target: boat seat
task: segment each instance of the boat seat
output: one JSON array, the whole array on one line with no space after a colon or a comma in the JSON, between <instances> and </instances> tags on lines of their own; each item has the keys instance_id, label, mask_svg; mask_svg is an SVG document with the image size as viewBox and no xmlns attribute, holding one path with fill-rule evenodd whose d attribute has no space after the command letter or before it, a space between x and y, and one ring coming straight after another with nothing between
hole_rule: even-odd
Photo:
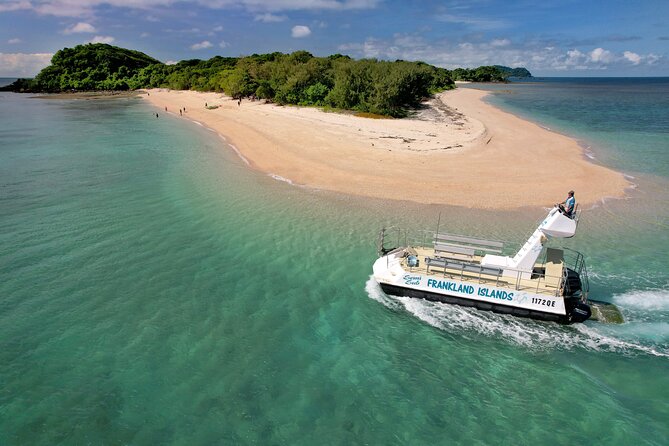
<instances>
[{"instance_id":1,"label":"boat seat","mask_svg":"<svg viewBox=\"0 0 669 446\"><path fill-rule=\"evenodd\" d=\"M502 275L502 269L469 264L438 257L434 258L430 257L426 257L425 262L428 272L431 266L447 269L451 269L468 273L472 273L476 275L483 274L498 277Z\"/></svg>"},{"instance_id":2,"label":"boat seat","mask_svg":"<svg viewBox=\"0 0 669 446\"><path fill-rule=\"evenodd\" d=\"M496 241L480 239L458 235L439 233L434 235L434 243L435 251L439 250L447 252L472 256L476 253L494 253L499 254L503 252L504 243Z\"/></svg>"},{"instance_id":3,"label":"boat seat","mask_svg":"<svg viewBox=\"0 0 669 446\"><path fill-rule=\"evenodd\" d=\"M546 253L545 282L546 287L558 288L563 274L564 262L562 249L547 248Z\"/></svg>"},{"instance_id":4,"label":"boat seat","mask_svg":"<svg viewBox=\"0 0 669 446\"><path fill-rule=\"evenodd\" d=\"M439 257L456 259L463 260L473 260L475 253L475 249L473 248L457 245L446 243L435 242L434 245L435 254Z\"/></svg>"}]
</instances>

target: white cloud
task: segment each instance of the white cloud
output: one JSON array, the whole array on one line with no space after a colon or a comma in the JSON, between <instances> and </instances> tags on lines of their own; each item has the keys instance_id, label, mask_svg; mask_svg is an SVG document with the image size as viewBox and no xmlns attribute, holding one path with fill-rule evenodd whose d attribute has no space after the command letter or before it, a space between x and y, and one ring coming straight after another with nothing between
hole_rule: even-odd
<instances>
[{"instance_id":1,"label":"white cloud","mask_svg":"<svg viewBox=\"0 0 669 446\"><path fill-rule=\"evenodd\" d=\"M205 41L200 42L192 45L191 46L190 48L193 50L199 50L209 48L213 46L211 42L205 40Z\"/></svg>"},{"instance_id":2,"label":"white cloud","mask_svg":"<svg viewBox=\"0 0 669 446\"><path fill-rule=\"evenodd\" d=\"M311 29L307 26L301 25L297 25L292 28L291 33L292 37L297 38L303 38L309 36L311 33Z\"/></svg>"},{"instance_id":3,"label":"white cloud","mask_svg":"<svg viewBox=\"0 0 669 446\"><path fill-rule=\"evenodd\" d=\"M61 1L57 0L49 0L39 3L35 3L30 9L42 15L51 15L59 17L92 17L95 4L90 4L84 1L79 2L75 1L74 2L65 0Z\"/></svg>"},{"instance_id":4,"label":"white cloud","mask_svg":"<svg viewBox=\"0 0 669 446\"><path fill-rule=\"evenodd\" d=\"M214 27L213 30L215 32L220 32L224 30L223 26L219 26L221 25Z\"/></svg>"},{"instance_id":5,"label":"white cloud","mask_svg":"<svg viewBox=\"0 0 669 446\"><path fill-rule=\"evenodd\" d=\"M96 36L89 42L92 43L101 43L110 44L114 42L115 38L111 36Z\"/></svg>"},{"instance_id":6,"label":"white cloud","mask_svg":"<svg viewBox=\"0 0 669 446\"><path fill-rule=\"evenodd\" d=\"M640 56L636 53L628 51L625 51L623 54L624 58L631 62L632 62L633 65L638 65L641 61L641 56Z\"/></svg>"},{"instance_id":7,"label":"white cloud","mask_svg":"<svg viewBox=\"0 0 669 446\"><path fill-rule=\"evenodd\" d=\"M491 41L490 45L494 47L505 47L510 45L511 43L512 42L508 39L495 39Z\"/></svg>"},{"instance_id":8,"label":"white cloud","mask_svg":"<svg viewBox=\"0 0 669 446\"><path fill-rule=\"evenodd\" d=\"M34 53L30 54L24 53L0 53L0 77L34 77L40 70L49 65L53 54L49 53Z\"/></svg>"},{"instance_id":9,"label":"white cloud","mask_svg":"<svg viewBox=\"0 0 669 446\"><path fill-rule=\"evenodd\" d=\"M140 38L145 38L151 35L147 32L143 32L140 34Z\"/></svg>"},{"instance_id":10,"label":"white cloud","mask_svg":"<svg viewBox=\"0 0 669 446\"><path fill-rule=\"evenodd\" d=\"M451 14L440 14L435 16L436 20L448 23L460 24L475 30L491 30L504 28L508 28L510 25L506 22L502 20L493 20L482 18L455 15Z\"/></svg>"},{"instance_id":11,"label":"white cloud","mask_svg":"<svg viewBox=\"0 0 669 446\"><path fill-rule=\"evenodd\" d=\"M17 44L22 42L23 41L19 38L12 38L7 41L8 44Z\"/></svg>"},{"instance_id":12,"label":"white cloud","mask_svg":"<svg viewBox=\"0 0 669 446\"><path fill-rule=\"evenodd\" d=\"M654 64L661 59L662 59L662 56L659 56L652 53L650 53L644 57L648 65L652 65Z\"/></svg>"},{"instance_id":13,"label":"white cloud","mask_svg":"<svg viewBox=\"0 0 669 446\"><path fill-rule=\"evenodd\" d=\"M564 58L564 64L568 67L574 67L583 65L587 61L587 56L578 50L569 50L566 54L566 58Z\"/></svg>"},{"instance_id":14,"label":"white cloud","mask_svg":"<svg viewBox=\"0 0 669 446\"><path fill-rule=\"evenodd\" d=\"M246 8L251 10L270 11L307 10L342 10L371 9L375 8L382 0L274 0L270 1L264 0L244 0L240 1L228 0L220 0L216 3L225 5L242 3ZM211 0L199 0L202 4L211 3Z\"/></svg>"},{"instance_id":15,"label":"white cloud","mask_svg":"<svg viewBox=\"0 0 669 446\"><path fill-rule=\"evenodd\" d=\"M61 17L93 17L100 6L107 6L148 11L154 8L164 8L172 5L179 0L35 0L31 1L27 0L10 1L3 0L4 4L0 4L0 12L20 10L31 10L43 15L51 15ZM242 7L248 11L258 14L282 11L317 10L350 10L373 9L383 0L275 0L271 1L263 0L189 0L206 8L215 9L230 9ZM147 20L151 21L153 16L148 16Z\"/></svg>"},{"instance_id":16,"label":"white cloud","mask_svg":"<svg viewBox=\"0 0 669 446\"><path fill-rule=\"evenodd\" d=\"M10 1L0 5L0 12L16 11L19 10L32 9L32 4L28 1L16 1L12 2Z\"/></svg>"},{"instance_id":17,"label":"white cloud","mask_svg":"<svg viewBox=\"0 0 669 446\"><path fill-rule=\"evenodd\" d=\"M66 28L63 33L67 35L77 33L95 33L96 31L95 27L88 23L83 22L79 22Z\"/></svg>"},{"instance_id":18,"label":"white cloud","mask_svg":"<svg viewBox=\"0 0 669 446\"><path fill-rule=\"evenodd\" d=\"M167 65L174 65L178 63L178 61L170 60L169 60L164 63Z\"/></svg>"},{"instance_id":19,"label":"white cloud","mask_svg":"<svg viewBox=\"0 0 669 446\"><path fill-rule=\"evenodd\" d=\"M590 59L594 62L609 63L613 60L613 56L611 52L602 48L595 48L590 54Z\"/></svg>"},{"instance_id":20,"label":"white cloud","mask_svg":"<svg viewBox=\"0 0 669 446\"><path fill-rule=\"evenodd\" d=\"M222 40L219 44L220 49L221 48L225 48L229 46L229 43L225 41Z\"/></svg>"},{"instance_id":21,"label":"white cloud","mask_svg":"<svg viewBox=\"0 0 669 446\"><path fill-rule=\"evenodd\" d=\"M265 13L263 14L259 14L254 17L254 21L258 21L266 23L282 22L286 20L288 16L281 15L277 15L269 13Z\"/></svg>"},{"instance_id":22,"label":"white cloud","mask_svg":"<svg viewBox=\"0 0 669 446\"><path fill-rule=\"evenodd\" d=\"M526 67L532 72L560 71L611 70L622 69L635 64L638 55L639 65L649 65L659 63L665 58L653 54L641 55L632 52L616 53L601 48L585 51L578 49L567 50L539 41L526 43L522 45L516 44L508 40L483 42L456 42L441 41L435 42L427 41L419 36L397 34L390 40L384 40L369 38L362 42L339 45L338 50L349 54L354 57L377 58L389 60L399 59L408 60L421 60L431 64L451 69L459 67L470 68L485 65L499 64L514 67Z\"/></svg>"},{"instance_id":23,"label":"white cloud","mask_svg":"<svg viewBox=\"0 0 669 446\"><path fill-rule=\"evenodd\" d=\"M413 35L399 34L395 34L393 41L394 45L407 48L410 47L415 47L413 48L424 46L425 42L422 37Z\"/></svg>"}]
</instances>

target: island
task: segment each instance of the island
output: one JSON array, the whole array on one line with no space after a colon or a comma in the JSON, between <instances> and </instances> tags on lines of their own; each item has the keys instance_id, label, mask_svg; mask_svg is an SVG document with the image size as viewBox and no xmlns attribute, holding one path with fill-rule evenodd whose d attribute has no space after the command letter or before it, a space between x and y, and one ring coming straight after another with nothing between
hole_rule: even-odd
<instances>
[{"instance_id":1,"label":"island","mask_svg":"<svg viewBox=\"0 0 669 446\"><path fill-rule=\"evenodd\" d=\"M121 90L137 90L160 114L193 121L215 130L248 166L287 182L309 188L377 198L482 208L506 209L527 206L549 206L562 199L568 189L574 189L582 206L610 197L623 197L629 184L622 174L585 159L582 147L574 139L553 132L485 103L487 92L470 88L455 88L455 80L489 79L503 81L511 74L494 67L450 71L420 62L365 60L355 60L343 55L316 57L303 50L288 54L278 53L232 58L218 56L208 60L186 60L170 66L129 49L126 58L107 58L106 51L116 51L110 45L96 44L58 52L53 64L23 86L25 91L68 91L106 86Z\"/></svg>"}]
</instances>

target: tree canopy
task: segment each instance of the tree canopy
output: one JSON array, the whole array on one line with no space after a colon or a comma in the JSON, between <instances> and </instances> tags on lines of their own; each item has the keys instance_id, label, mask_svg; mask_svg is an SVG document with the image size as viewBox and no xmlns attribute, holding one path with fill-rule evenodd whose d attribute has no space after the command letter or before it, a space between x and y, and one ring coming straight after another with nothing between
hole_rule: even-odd
<instances>
[{"instance_id":1,"label":"tree canopy","mask_svg":"<svg viewBox=\"0 0 669 446\"><path fill-rule=\"evenodd\" d=\"M49 92L58 92L70 90L125 90L129 88L128 79L135 75L139 69L152 64L161 64L158 60L152 58L141 52L117 47L106 44L99 43L75 46L75 48L65 48L56 52L52 58L51 65L42 70L34 80L33 90Z\"/></svg>"},{"instance_id":2,"label":"tree canopy","mask_svg":"<svg viewBox=\"0 0 669 446\"><path fill-rule=\"evenodd\" d=\"M396 61L392 62L373 59L354 60L345 55L337 54L326 57L316 57L306 51L298 51L288 54L281 53L257 54L237 58L217 56L207 60L184 60L172 65L167 65L140 52L102 44L88 44L60 50L53 56L51 65L42 70L33 81L21 80L9 87L15 91L32 91L49 92L103 90L133 90L143 88L167 88L179 90L218 91L235 98L254 97L282 104L326 106L395 117L405 116L409 110L418 106L422 100L437 92L454 88L453 80L502 81L506 79L505 73L497 67L489 66L472 69L458 69L451 71L421 62Z\"/></svg>"},{"instance_id":3,"label":"tree canopy","mask_svg":"<svg viewBox=\"0 0 669 446\"><path fill-rule=\"evenodd\" d=\"M508 66L495 65L494 67L503 73L506 74L507 78L511 77L518 78L525 78L532 77L531 73L527 69L522 67L514 68L506 67Z\"/></svg>"}]
</instances>

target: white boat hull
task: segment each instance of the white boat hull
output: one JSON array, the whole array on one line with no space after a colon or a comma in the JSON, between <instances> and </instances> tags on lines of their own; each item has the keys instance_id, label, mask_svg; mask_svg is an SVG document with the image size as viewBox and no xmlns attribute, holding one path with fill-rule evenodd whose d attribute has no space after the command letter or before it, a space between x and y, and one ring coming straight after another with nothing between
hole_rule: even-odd
<instances>
[{"instance_id":1,"label":"white boat hull","mask_svg":"<svg viewBox=\"0 0 669 446\"><path fill-rule=\"evenodd\" d=\"M519 290L500 287L487 283L474 283L451 278L410 272L403 269L398 259L391 254L377 259L373 267L375 279L387 294L405 296L473 307L480 309L518 316L564 323L580 322L590 317L589 308L581 308L577 298L567 300L560 296L551 296L544 293L537 294L524 290Z\"/></svg>"}]
</instances>

